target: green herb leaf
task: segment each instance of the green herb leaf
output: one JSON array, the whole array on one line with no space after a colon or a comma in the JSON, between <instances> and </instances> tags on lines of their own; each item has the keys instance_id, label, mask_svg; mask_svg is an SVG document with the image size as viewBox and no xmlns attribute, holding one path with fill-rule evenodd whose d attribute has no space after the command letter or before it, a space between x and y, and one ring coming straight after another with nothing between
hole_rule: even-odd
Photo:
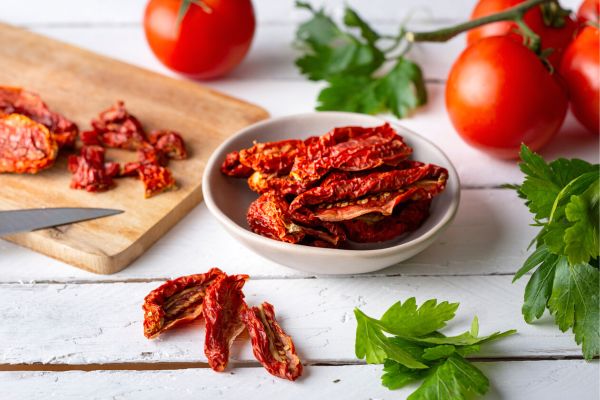
<instances>
[{"instance_id":1,"label":"green herb leaf","mask_svg":"<svg viewBox=\"0 0 600 400\"><path fill-rule=\"evenodd\" d=\"M461 357L453 354L438 366L434 368L419 388L408 397L408 400L454 399L464 399L473 394L485 394L489 388L489 382L485 375L477 368L472 364Z\"/></svg>"},{"instance_id":2,"label":"green herb leaf","mask_svg":"<svg viewBox=\"0 0 600 400\"><path fill-rule=\"evenodd\" d=\"M344 18L345 29L337 25L322 9L318 10L303 2L296 2L298 7L308 10L312 15L311 19L300 25L296 34L296 42L303 54L295 61L302 74L313 80L325 80L329 84L319 93L317 110L331 110L348 111L374 114L388 111L401 118L407 116L416 108L426 103L427 99L426 89L421 68L416 64L403 57L392 57L396 60L393 66L387 62L385 53L376 45L380 35L372 28L352 8L346 8ZM358 28L359 35L355 35L352 28Z\"/></svg>"},{"instance_id":3,"label":"green herb leaf","mask_svg":"<svg viewBox=\"0 0 600 400\"><path fill-rule=\"evenodd\" d=\"M372 45L380 38L380 35L375 31L357 14L355 10L351 9L352 8L346 6L344 16L344 24L349 27L356 27L360 29L361 35L366 41Z\"/></svg>"},{"instance_id":4,"label":"green herb leaf","mask_svg":"<svg viewBox=\"0 0 600 400\"><path fill-rule=\"evenodd\" d=\"M522 171L526 176L524 181L520 188L519 193L521 196L527 199L526 203L533 214L535 214L535 219L538 220L550 217L555 200L562 189L570 182L574 179L587 172L591 172L598 169L598 165L593 165L582 160L574 159L575 160L558 159L549 164L546 163L541 156L531 151L527 146L522 145L520 154L522 161L520 167Z\"/></svg>"},{"instance_id":5,"label":"green herb leaf","mask_svg":"<svg viewBox=\"0 0 600 400\"><path fill-rule=\"evenodd\" d=\"M551 295L556 265L558 261L559 257L548 252L546 246L538 248L543 254L540 267L533 273L526 287L524 297L524 303L522 309L523 316L526 322L530 323L542 316L546 307L547 302Z\"/></svg>"},{"instance_id":6,"label":"green herb leaf","mask_svg":"<svg viewBox=\"0 0 600 400\"><path fill-rule=\"evenodd\" d=\"M355 314L357 321L357 327L355 347L355 353L358 358L366 358L367 363L374 364L382 364L386 358L392 359L410 368L416 369L423 368L428 366L420 362L409 352L396 344L383 334L380 328L377 320L372 319L363 313L359 309L355 309Z\"/></svg>"},{"instance_id":7,"label":"green herb leaf","mask_svg":"<svg viewBox=\"0 0 600 400\"><path fill-rule=\"evenodd\" d=\"M423 351L423 359L431 361L433 360L437 360L441 358L446 358L455 353L456 347L452 345L441 345L427 348Z\"/></svg>"},{"instance_id":8,"label":"green herb leaf","mask_svg":"<svg viewBox=\"0 0 600 400\"><path fill-rule=\"evenodd\" d=\"M419 369L411 369L393 360L389 359L385 360L382 378L382 385L391 390L399 389L414 381L423 379L427 372L427 370Z\"/></svg>"},{"instance_id":9,"label":"green herb leaf","mask_svg":"<svg viewBox=\"0 0 600 400\"><path fill-rule=\"evenodd\" d=\"M598 233L599 210L600 188L599 181L597 180L581 195L572 195L570 202L566 205L565 212L567 220L574 224L565 230L564 238L565 244L565 252L571 265L582 263L586 263L592 258L597 258L599 255L600 247Z\"/></svg>"},{"instance_id":10,"label":"green herb leaf","mask_svg":"<svg viewBox=\"0 0 600 400\"><path fill-rule=\"evenodd\" d=\"M590 359L598 355L600 351L600 330L599 311L600 307L598 294L599 280L599 270L588 264L569 265L567 257L560 257L555 270L552 294L548 302L548 306L562 332L572 328L575 335L576 344L582 344L583 354L586 359Z\"/></svg>"},{"instance_id":11,"label":"green herb leaf","mask_svg":"<svg viewBox=\"0 0 600 400\"><path fill-rule=\"evenodd\" d=\"M417 308L416 299L412 297L403 303L399 301L390 307L381 318L380 321L386 331L393 334L405 337L418 337L426 335L438 330L446 326L446 322L454 318L459 303L442 302L438 304L436 299L430 299Z\"/></svg>"},{"instance_id":12,"label":"green herb leaf","mask_svg":"<svg viewBox=\"0 0 600 400\"><path fill-rule=\"evenodd\" d=\"M330 17L321 10L315 10L311 7L301 6L312 12L312 18L299 26L296 35L297 44L306 54L295 61L302 74L313 80L327 79L340 74L353 74L369 76L383 64L385 57L383 53L370 42L364 43L354 36L341 30Z\"/></svg>"}]
</instances>

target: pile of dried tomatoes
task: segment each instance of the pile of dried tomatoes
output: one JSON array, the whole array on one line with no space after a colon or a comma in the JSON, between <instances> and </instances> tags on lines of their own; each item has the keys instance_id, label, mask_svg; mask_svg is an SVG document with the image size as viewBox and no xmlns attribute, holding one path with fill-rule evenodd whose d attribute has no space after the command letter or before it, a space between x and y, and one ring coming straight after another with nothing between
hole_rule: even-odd
<instances>
[{"instance_id":1,"label":"pile of dried tomatoes","mask_svg":"<svg viewBox=\"0 0 600 400\"><path fill-rule=\"evenodd\" d=\"M0 173L26 173L35 174L53 166L61 148L74 148L78 134L83 144L79 156L71 155L68 161L68 167L72 174L71 188L82 189L92 192L106 191L114 186L114 178L131 176L138 177L144 184L146 198L175 187L175 181L167 165L169 160L180 160L188 158L184 142L179 133L167 130L156 130L147 135L139 121L125 109L124 103L120 101L91 121L92 129L80 133L77 125L63 116L50 110L39 95L20 88L0 86ZM137 161L122 164L105 161L105 148L118 148L137 152Z\"/></svg>"},{"instance_id":2,"label":"pile of dried tomatoes","mask_svg":"<svg viewBox=\"0 0 600 400\"><path fill-rule=\"evenodd\" d=\"M204 350L211 368L218 372L224 371L228 364L230 348L236 337L246 329L250 337L255 357L271 375L294 381L301 376L303 368L291 337L285 333L276 320L273 306L266 302L257 307L250 307L245 303L242 289L249 275L227 275L217 268L213 268L206 273L185 276L167 282L151 292L146 297L143 305L144 317L144 335L148 338L154 338L163 332L174 327L191 322L204 317L206 330Z\"/></svg>"},{"instance_id":3,"label":"pile of dried tomatoes","mask_svg":"<svg viewBox=\"0 0 600 400\"><path fill-rule=\"evenodd\" d=\"M279 241L323 247L345 247L349 242L377 242L390 240L418 228L428 217L432 198L444 190L448 176L446 168L409 159L412 150L388 123L377 127L359 127L353 126L336 128L320 137L310 137L305 140L288 140L266 143L255 143L252 147L228 154L220 169L226 175L239 178L247 178L249 187L261 195L249 207L247 217L250 228L256 233Z\"/></svg>"}]
</instances>

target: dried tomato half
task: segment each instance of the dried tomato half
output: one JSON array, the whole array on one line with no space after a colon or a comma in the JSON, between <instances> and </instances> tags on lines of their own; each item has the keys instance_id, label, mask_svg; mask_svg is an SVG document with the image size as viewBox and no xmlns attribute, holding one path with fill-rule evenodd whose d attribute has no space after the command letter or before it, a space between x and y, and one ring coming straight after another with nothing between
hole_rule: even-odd
<instances>
[{"instance_id":1,"label":"dried tomato half","mask_svg":"<svg viewBox=\"0 0 600 400\"><path fill-rule=\"evenodd\" d=\"M293 211L303 206L357 199L368 195L399 190L425 178L434 178L443 177L444 183L447 176L447 170L432 164L425 164L415 161L406 164L409 168L380 172L374 172L367 174L360 174L347 177L338 175L340 179L333 176L326 178L323 183L300 194L292 202L290 207Z\"/></svg>"},{"instance_id":2,"label":"dried tomato half","mask_svg":"<svg viewBox=\"0 0 600 400\"><path fill-rule=\"evenodd\" d=\"M100 113L97 118L91 121L92 127L98 134L98 139L105 147L121 148L131 150L136 150L144 146L147 142L146 135L140 122L126 110L125 105L123 101L118 101L115 105Z\"/></svg>"},{"instance_id":3,"label":"dried tomato half","mask_svg":"<svg viewBox=\"0 0 600 400\"><path fill-rule=\"evenodd\" d=\"M444 190L447 178L447 174L443 173L436 180L432 179L424 179L416 182L402 189L392 192L383 192L353 200L319 205L314 209L314 215L321 220L330 222L345 221L353 219L371 213L378 213L384 215L391 215L397 205L407 201L429 200Z\"/></svg>"},{"instance_id":4,"label":"dried tomato half","mask_svg":"<svg viewBox=\"0 0 600 400\"><path fill-rule=\"evenodd\" d=\"M234 340L244 329L244 324L241 318L241 313L245 306L242 288L249 277L248 275L233 275L231 276L221 276L208 288L204 301L204 316L206 324L206 333L204 350L210 366L214 370L219 372L224 370L228 364L230 348Z\"/></svg>"},{"instance_id":5,"label":"dried tomato half","mask_svg":"<svg viewBox=\"0 0 600 400\"><path fill-rule=\"evenodd\" d=\"M147 163L140 163L137 169L138 175L144 185L145 197L148 198L160 193L177 188L176 187L176 183L169 169L160 165Z\"/></svg>"},{"instance_id":6,"label":"dried tomato half","mask_svg":"<svg viewBox=\"0 0 600 400\"><path fill-rule=\"evenodd\" d=\"M298 180L312 182L318 180L331 170L352 171L361 171L375 168L384 165L395 165L407 159L412 153L412 148L405 144L402 137L387 123L381 126L371 128L357 127L348 127L336 128L317 139L310 138L303 155L298 156L290 173L292 177Z\"/></svg>"},{"instance_id":7,"label":"dried tomato half","mask_svg":"<svg viewBox=\"0 0 600 400\"><path fill-rule=\"evenodd\" d=\"M269 373L275 376L293 381L300 377L303 371L303 367L297 353L293 342L290 336L286 334L280 326L275 318L274 307L270 304L265 302L257 307L245 308L242 315L242 319L249 333L252 344L253 352L256 358L265 368Z\"/></svg>"},{"instance_id":8,"label":"dried tomato half","mask_svg":"<svg viewBox=\"0 0 600 400\"><path fill-rule=\"evenodd\" d=\"M34 174L53 165L58 153L58 147L56 142L48 129L43 125L25 116L18 114L0 115L0 173L6 172L15 173L27 173Z\"/></svg>"},{"instance_id":9,"label":"dried tomato half","mask_svg":"<svg viewBox=\"0 0 600 400\"><path fill-rule=\"evenodd\" d=\"M416 230L429 216L430 200L421 200L407 203L398 207L391 216L384 216L380 214L368 214L361 217L350 220L344 221L342 223L350 240L362 243L387 241L409 232Z\"/></svg>"},{"instance_id":10,"label":"dried tomato half","mask_svg":"<svg viewBox=\"0 0 600 400\"><path fill-rule=\"evenodd\" d=\"M241 150L239 154L240 163L262 173L269 174L285 175L289 173L294 163L296 156L304 152L304 143L300 140L282 140L284 141L261 143L257 143L250 148Z\"/></svg>"},{"instance_id":11,"label":"dried tomato half","mask_svg":"<svg viewBox=\"0 0 600 400\"><path fill-rule=\"evenodd\" d=\"M145 297L143 306L144 316L144 335L148 338L154 338L163 332L176 326L194 321L202 315L204 300L208 287L225 274L217 268L213 268L206 273L190 275L168 281L152 291Z\"/></svg>"},{"instance_id":12,"label":"dried tomato half","mask_svg":"<svg viewBox=\"0 0 600 400\"><path fill-rule=\"evenodd\" d=\"M15 113L24 115L48 128L59 147L74 145L78 132L78 128L76 124L63 116L50 110L38 94L33 93L20 88L8 87L0 86L0 113L10 114Z\"/></svg>"},{"instance_id":13,"label":"dried tomato half","mask_svg":"<svg viewBox=\"0 0 600 400\"><path fill-rule=\"evenodd\" d=\"M325 223L310 215L310 211L305 209L293 214L289 213L289 205L284 197L274 192L267 192L261 196L250 205L247 215L247 221L252 231L258 234L277 240L290 243L299 243L303 241L310 242L317 240L329 243L332 247L336 247L345 240L344 232L336 226L332 224ZM302 214L301 211L306 211L306 214Z\"/></svg>"},{"instance_id":14,"label":"dried tomato half","mask_svg":"<svg viewBox=\"0 0 600 400\"><path fill-rule=\"evenodd\" d=\"M279 176L276 174L267 174L257 171L248 178L248 185L251 190L261 194L270 191L274 191L282 195L295 195L301 193L307 189L307 185L302 182L292 179L289 175L283 176Z\"/></svg>"},{"instance_id":15,"label":"dried tomato half","mask_svg":"<svg viewBox=\"0 0 600 400\"><path fill-rule=\"evenodd\" d=\"M111 188L114 184L113 177L119 172L119 165L115 163L105 163L105 148L98 146L84 146L81 150L81 156L71 155L68 160L68 168L73 174L70 187L74 189L83 189L89 192L96 192L105 191Z\"/></svg>"},{"instance_id":16,"label":"dried tomato half","mask_svg":"<svg viewBox=\"0 0 600 400\"><path fill-rule=\"evenodd\" d=\"M148 139L154 148L166 155L169 159L182 160L187 158L187 151L182 136L177 132L169 130L156 130L149 133Z\"/></svg>"},{"instance_id":17,"label":"dried tomato half","mask_svg":"<svg viewBox=\"0 0 600 400\"><path fill-rule=\"evenodd\" d=\"M221 166L221 172L228 176L239 178L248 178L253 172L252 168L242 164L240 162L239 152L235 151L228 154L227 155Z\"/></svg>"}]
</instances>

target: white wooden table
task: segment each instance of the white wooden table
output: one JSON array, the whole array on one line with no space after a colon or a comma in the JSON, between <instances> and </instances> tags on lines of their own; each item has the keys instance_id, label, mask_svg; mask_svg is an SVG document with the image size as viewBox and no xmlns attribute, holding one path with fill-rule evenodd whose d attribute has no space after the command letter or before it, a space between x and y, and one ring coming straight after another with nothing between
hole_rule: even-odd
<instances>
[{"instance_id":1,"label":"white wooden table","mask_svg":"<svg viewBox=\"0 0 600 400\"><path fill-rule=\"evenodd\" d=\"M530 214L513 192L499 189L497 185L522 179L515 163L490 159L461 143L450 124L443 105L444 80L451 63L464 46L464 37L443 45L420 45L411 53L424 67L430 95L429 104L403 124L440 144L454 162L462 179L462 204L453 224L435 245L409 261L369 275L339 277L309 276L265 260L234 243L202 204L124 272L108 276L93 275L0 240L0 399L57 398L116 398L165 399L228 398L390 399L406 397L414 388L391 392L380 385L381 366L366 365L354 357L355 322L352 311L357 306L376 316L397 300L415 296L420 302L432 297L462 303L451 331L463 328L474 314L479 316L482 333L517 328L519 334L484 347L476 363L492 380L489 398L524 399L594 399L599 395L598 362L584 362L571 334L562 334L547 315L534 325L526 325L520 312L526 278L511 285L512 276L526 257L526 247L536 230L528 226ZM220 375L208 369L203 351L203 330L198 325L172 332L153 342L143 338L141 303L145 294L169 278L205 271L215 265L230 273L248 273L252 276L245 291L250 302L269 301L276 306L281 323L294 338L306 368L305 376L295 384L271 377L255 362L247 340L234 343L231 368ZM140 23L146 0L29 0L2 0L0 19L79 46L169 75L147 48ZM255 0L259 26L251 54L231 76L208 85L265 107L273 116L312 111L320 84L306 81L293 67L294 53L290 45L296 25L307 15L293 9L292 0ZM410 9L418 9L412 24L425 29L467 18L474 0L435 1L403 0L349 1L381 30L392 32ZM570 116L558 138L542 152L547 157L578 157L598 162L598 140L584 133ZM341 0L326 2L339 15ZM578 1L565 1L572 8Z\"/></svg>"}]
</instances>

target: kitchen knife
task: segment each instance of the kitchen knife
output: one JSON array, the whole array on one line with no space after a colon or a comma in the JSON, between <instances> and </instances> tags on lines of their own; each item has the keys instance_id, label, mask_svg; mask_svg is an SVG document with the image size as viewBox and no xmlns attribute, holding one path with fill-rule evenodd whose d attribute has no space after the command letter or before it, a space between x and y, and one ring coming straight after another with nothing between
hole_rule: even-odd
<instances>
[{"instance_id":1,"label":"kitchen knife","mask_svg":"<svg viewBox=\"0 0 600 400\"><path fill-rule=\"evenodd\" d=\"M0 237L16 233L26 232L90 220L105 217L122 213L124 211L112 209L88 208L44 208L42 209L28 209L22 210L0 211Z\"/></svg>"}]
</instances>

